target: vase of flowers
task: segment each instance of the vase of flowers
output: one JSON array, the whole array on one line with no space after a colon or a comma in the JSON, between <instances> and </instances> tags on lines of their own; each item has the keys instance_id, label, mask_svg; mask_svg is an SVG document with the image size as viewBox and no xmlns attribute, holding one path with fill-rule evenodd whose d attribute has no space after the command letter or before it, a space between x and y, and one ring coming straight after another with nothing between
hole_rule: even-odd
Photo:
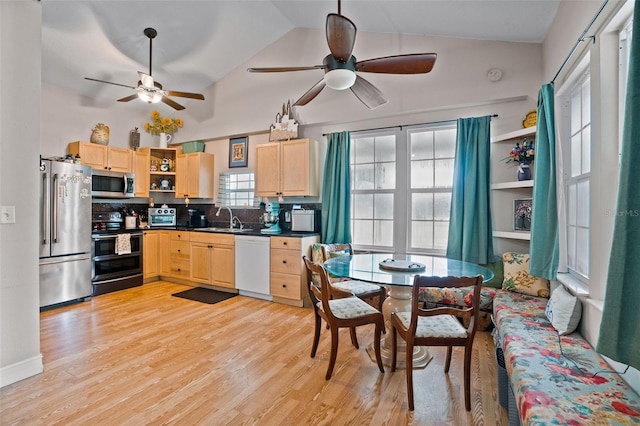
<instances>
[{"instance_id":1,"label":"vase of flowers","mask_svg":"<svg viewBox=\"0 0 640 426\"><path fill-rule=\"evenodd\" d=\"M530 180L532 178L530 166L534 159L535 149L534 144L526 138L521 143L517 142L513 148L509 153L509 156L505 159L507 163L512 162L517 162L518 164L517 177L518 181Z\"/></svg>"},{"instance_id":2,"label":"vase of flowers","mask_svg":"<svg viewBox=\"0 0 640 426\"><path fill-rule=\"evenodd\" d=\"M168 144L171 140L173 135L178 129L183 127L183 121L179 118L175 118L161 117L159 111L155 110L151 112L151 121L144 124L144 130L153 135L159 135L160 141L159 146L162 148L166 148Z\"/></svg>"}]
</instances>

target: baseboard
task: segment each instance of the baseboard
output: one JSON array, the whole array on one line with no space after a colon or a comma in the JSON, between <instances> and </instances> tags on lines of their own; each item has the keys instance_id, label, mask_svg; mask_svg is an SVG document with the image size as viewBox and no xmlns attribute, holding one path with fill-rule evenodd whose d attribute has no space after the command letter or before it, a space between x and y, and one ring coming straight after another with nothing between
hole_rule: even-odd
<instances>
[{"instance_id":1,"label":"baseboard","mask_svg":"<svg viewBox=\"0 0 640 426\"><path fill-rule=\"evenodd\" d=\"M38 355L11 365L0 368L0 388L41 373L44 371L42 354L38 354Z\"/></svg>"}]
</instances>

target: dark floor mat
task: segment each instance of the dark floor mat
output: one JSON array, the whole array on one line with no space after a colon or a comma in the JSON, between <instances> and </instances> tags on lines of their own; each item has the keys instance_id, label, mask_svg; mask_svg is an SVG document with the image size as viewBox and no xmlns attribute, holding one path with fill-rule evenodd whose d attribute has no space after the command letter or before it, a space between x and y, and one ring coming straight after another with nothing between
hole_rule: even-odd
<instances>
[{"instance_id":1,"label":"dark floor mat","mask_svg":"<svg viewBox=\"0 0 640 426\"><path fill-rule=\"evenodd\" d=\"M236 296L238 294L223 292L219 291L200 287L195 288L173 294L172 296L178 297L195 301L210 304L214 304L228 299Z\"/></svg>"}]
</instances>

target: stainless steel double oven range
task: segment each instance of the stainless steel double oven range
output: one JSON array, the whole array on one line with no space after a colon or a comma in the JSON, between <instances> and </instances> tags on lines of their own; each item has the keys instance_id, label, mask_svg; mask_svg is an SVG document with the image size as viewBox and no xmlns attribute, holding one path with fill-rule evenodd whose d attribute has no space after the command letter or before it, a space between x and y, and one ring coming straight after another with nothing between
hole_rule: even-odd
<instances>
[{"instance_id":1,"label":"stainless steel double oven range","mask_svg":"<svg viewBox=\"0 0 640 426\"><path fill-rule=\"evenodd\" d=\"M123 218L121 212L93 212L92 217L92 278L93 296L142 285L143 281L142 266L142 232L137 229L125 229L123 225ZM130 250L118 251L118 239L123 238L129 241Z\"/></svg>"}]
</instances>

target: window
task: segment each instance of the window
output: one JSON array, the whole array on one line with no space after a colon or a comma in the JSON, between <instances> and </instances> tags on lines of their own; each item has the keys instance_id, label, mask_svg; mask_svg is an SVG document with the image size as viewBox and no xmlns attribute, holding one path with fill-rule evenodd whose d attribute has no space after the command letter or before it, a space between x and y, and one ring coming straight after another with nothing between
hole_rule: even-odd
<instances>
[{"instance_id":1,"label":"window","mask_svg":"<svg viewBox=\"0 0 640 426\"><path fill-rule=\"evenodd\" d=\"M352 229L353 245L360 249L414 253L442 254L446 251L453 176L453 161L456 138L455 122L447 125L414 126L403 131L383 130L375 132L352 133L350 161L352 183L351 187Z\"/></svg>"},{"instance_id":2,"label":"window","mask_svg":"<svg viewBox=\"0 0 640 426\"><path fill-rule=\"evenodd\" d=\"M218 204L222 206L237 207L258 207L259 201L254 194L255 183L254 172L231 172L221 173L219 177L219 183Z\"/></svg>"},{"instance_id":3,"label":"window","mask_svg":"<svg viewBox=\"0 0 640 426\"><path fill-rule=\"evenodd\" d=\"M410 208L411 216L410 227L411 231L409 243L410 249L442 250L446 251L448 236L449 218L451 202L456 132L455 128L430 129L423 129L409 132L410 152Z\"/></svg>"},{"instance_id":4,"label":"window","mask_svg":"<svg viewBox=\"0 0 640 426\"><path fill-rule=\"evenodd\" d=\"M570 142L568 158L568 168L565 172L565 186L567 202L567 224L566 228L567 252L567 266L569 270L585 278L589 278L590 217L589 219L590 201L591 141L590 75L587 73L573 86L570 97Z\"/></svg>"},{"instance_id":5,"label":"window","mask_svg":"<svg viewBox=\"0 0 640 426\"><path fill-rule=\"evenodd\" d=\"M350 163L352 180L351 189L351 198L352 235L354 245L372 247L387 250L394 249L394 205L396 186L396 136L392 134L379 134L372 136L357 137L352 139L350 157Z\"/></svg>"}]
</instances>

